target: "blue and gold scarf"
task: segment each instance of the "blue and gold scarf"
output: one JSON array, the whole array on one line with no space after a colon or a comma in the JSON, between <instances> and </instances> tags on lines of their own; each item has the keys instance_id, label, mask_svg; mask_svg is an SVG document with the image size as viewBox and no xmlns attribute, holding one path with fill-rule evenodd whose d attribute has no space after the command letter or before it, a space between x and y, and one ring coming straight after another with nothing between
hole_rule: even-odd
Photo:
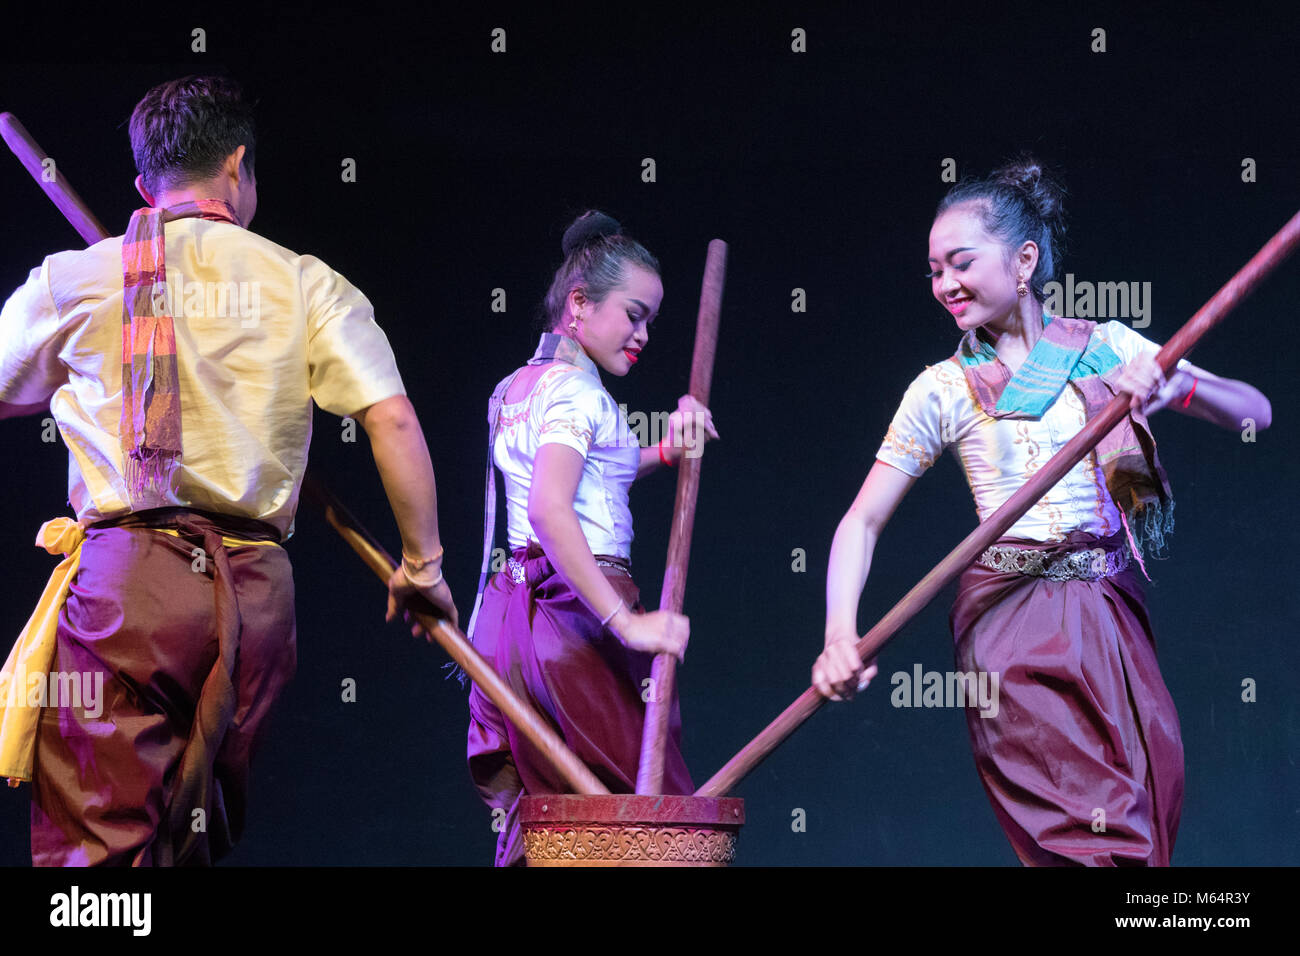
<instances>
[{"instance_id":1,"label":"blue and gold scarf","mask_svg":"<svg viewBox=\"0 0 1300 956\"><path fill-rule=\"evenodd\" d=\"M1043 313L1044 332L1014 376L998 358L995 349L972 329L965 334L955 355L984 412L992 418L1024 419L1041 417L1070 382L1082 392L1088 419L1101 411L1119 391L1112 383L1124 363L1106 343L1092 335L1096 323L1087 320L1056 317ZM1097 463L1103 468L1108 491L1136 537L1135 548L1140 558L1143 548L1150 545L1152 558L1168 557L1166 536L1173 531L1174 501L1168 480L1156 454L1156 444L1145 415L1131 410L1096 446Z\"/></svg>"}]
</instances>

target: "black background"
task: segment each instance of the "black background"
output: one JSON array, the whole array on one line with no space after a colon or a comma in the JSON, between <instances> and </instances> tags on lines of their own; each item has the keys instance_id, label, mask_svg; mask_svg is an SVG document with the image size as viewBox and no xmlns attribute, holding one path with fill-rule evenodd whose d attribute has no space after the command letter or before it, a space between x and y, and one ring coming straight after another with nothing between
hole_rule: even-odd
<instances>
[{"instance_id":1,"label":"black background","mask_svg":"<svg viewBox=\"0 0 1300 956\"><path fill-rule=\"evenodd\" d=\"M14 111L112 232L120 233L137 202L125 120L150 85L191 72L232 72L259 101L257 233L328 262L367 293L392 344L433 452L449 581L467 620L477 578L487 397L494 382L532 353L531 317L558 263L562 228L586 207L608 210L660 258L667 297L641 364L608 389L631 410L670 409L686 387L705 244L718 236L731 245L712 406L722 438L706 455L686 604L694 637L680 675L687 761L701 783L805 687L822 638L826 560L833 531L866 473L903 390L923 366L951 355L959 334L922 277L943 158L974 175L1027 148L1063 171L1072 223L1064 269L1084 281L1151 281L1154 312L1145 336L1162 343L1295 212L1300 196L1294 14L1180 5L1143 12L969 5L884 14L859 6L779 4L685 11L613 5L561 9L474 5L331 13L292 5L155 7L100 23L70 12L4 26L0 108ZM1179 506L1172 560L1155 564L1148 599L1186 747L1186 794L1176 864L1294 864L1299 840L1297 771L1294 313L1300 267L1291 261L1201 344L1191 360L1219 374L1249 381L1271 398L1275 424L1255 442L1167 411L1154 422ZM384 590L320 518L305 505L289 547L297 580L299 669L255 765L250 825L230 864L488 864L496 834L464 771L466 708L457 685L441 680L442 653L383 623ZM949 588L883 654L879 682L853 704L827 707L739 787L748 805L741 864L1015 864L975 775L961 711L891 708L890 673L950 669ZM55 561L31 546L40 522L65 513L66 450L40 441L40 418L1 421L0 635L18 635ZM864 631L976 524L961 469L945 455L903 504L881 540L859 614ZM15 160L0 158L0 287L8 294L46 254L81 243ZM311 464L395 554L400 543L365 441L342 443L338 419L318 412ZM661 473L634 490L637 580L652 607L659 592L675 483ZM28 862L28 789L0 794L0 864ZM792 28L806 29L808 53L790 52ZM507 53L490 52L492 28L507 30ZM1090 53L1093 27L1107 30L1107 52ZM207 53L190 52L192 28L206 29ZM793 288L807 290L808 312L791 313ZM1242 183L1242 158L1257 160L1258 182ZM655 158L658 182L641 182L642 158ZM343 678L358 682L358 702L340 701ZM1258 702L1241 702L1243 679L1258 681ZM489 310L496 287L508 294L506 315ZM357 182L341 182L341 162L356 159ZM806 549L807 572L791 571L794 548ZM806 811L806 833L791 829L795 808Z\"/></svg>"}]
</instances>

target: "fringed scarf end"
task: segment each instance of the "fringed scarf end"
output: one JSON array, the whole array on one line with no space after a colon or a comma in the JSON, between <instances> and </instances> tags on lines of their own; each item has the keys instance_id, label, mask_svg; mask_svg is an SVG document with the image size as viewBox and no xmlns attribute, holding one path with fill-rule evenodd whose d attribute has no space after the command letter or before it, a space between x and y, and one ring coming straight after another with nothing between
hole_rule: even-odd
<instances>
[{"instance_id":1,"label":"fringed scarf end","mask_svg":"<svg viewBox=\"0 0 1300 956\"><path fill-rule=\"evenodd\" d=\"M1174 529L1174 500L1170 498L1165 500L1149 502L1133 514L1134 522L1137 526L1137 536L1139 544L1150 549L1150 556L1157 560L1166 560L1169 556L1169 543L1167 539Z\"/></svg>"},{"instance_id":2,"label":"fringed scarf end","mask_svg":"<svg viewBox=\"0 0 1300 956\"><path fill-rule=\"evenodd\" d=\"M464 690L469 682L469 677L466 671L454 661L449 661L443 665L443 670L449 672L444 675L444 680L456 679Z\"/></svg>"},{"instance_id":3,"label":"fringed scarf end","mask_svg":"<svg viewBox=\"0 0 1300 956\"><path fill-rule=\"evenodd\" d=\"M166 491L170 490L175 472L179 464L179 451L155 448L136 448L127 456L125 476L129 494L133 505L141 502L148 496L162 497Z\"/></svg>"},{"instance_id":4,"label":"fringed scarf end","mask_svg":"<svg viewBox=\"0 0 1300 956\"><path fill-rule=\"evenodd\" d=\"M1146 569L1143 557L1144 546L1149 548L1151 557L1156 560L1163 560L1169 557L1167 536L1174 531L1174 502L1172 498L1162 501L1150 502L1143 506L1139 503L1134 505L1132 516L1136 534L1130 525L1129 518L1124 509L1119 509L1130 547L1145 577L1154 583Z\"/></svg>"}]
</instances>

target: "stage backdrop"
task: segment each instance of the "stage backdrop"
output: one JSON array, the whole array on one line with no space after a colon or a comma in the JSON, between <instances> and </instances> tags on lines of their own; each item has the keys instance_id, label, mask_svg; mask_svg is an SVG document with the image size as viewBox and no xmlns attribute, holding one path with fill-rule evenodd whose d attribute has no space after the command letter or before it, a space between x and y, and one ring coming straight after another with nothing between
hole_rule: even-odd
<instances>
[{"instance_id":1,"label":"stage backdrop","mask_svg":"<svg viewBox=\"0 0 1300 956\"><path fill-rule=\"evenodd\" d=\"M1121 319L1162 343L1300 206L1293 43L1263 15L1094 16L1027 8L994 14L925 11L890 21L846 7L787 5L736 13L505 12L479 5L417 21L350 14L234 21L185 13L123 26L81 21L5 28L0 107L17 113L114 233L137 205L125 123L136 100L155 82L199 71L230 71L259 98L257 232L291 249L321 257L366 292L394 349L436 463L447 576L467 620L478 573L487 398L494 382L532 354L531 318L557 264L562 228L588 206L609 211L661 259L666 296L641 363L607 388L631 413L671 409L686 386L706 242L727 239L730 257L711 407L722 438L706 454L686 603L693 639L680 676L687 760L700 783L803 689L822 643L827 550L909 381L953 352L960 333L929 291L926 238L946 174L979 175L1023 148L1058 167L1068 187L1070 313L1086 286L1123 282L1132 294ZM1272 400L1275 425L1252 440L1164 410L1153 423L1178 504L1171 560L1151 564L1149 596L1165 676L1180 710L1188 780L1175 864L1294 864L1300 840L1297 775L1295 319L1300 263L1290 262L1191 356L1212 372L1252 382ZM383 623L384 589L307 506L288 545L297 580L299 671L254 768L251 818L231 864L489 864L495 835L464 769L465 696L443 673L444 654ZM952 668L948 590L885 651L878 681L854 703L827 707L741 785L749 816L738 850L741 864L1016 864L978 783L960 710L891 706L891 675ZM0 422L4 649L21 629L55 560L31 545L42 521L66 513L66 450L33 417ZM977 523L970 492L948 454L914 488L883 535L860 610L864 631ZM14 159L0 155L0 290L7 296L46 255L80 242ZM400 544L363 433L348 443L340 420L318 411L311 465L395 554ZM634 489L634 568L650 605L659 595L675 479L660 473ZM0 794L0 864L28 862L28 788Z\"/></svg>"}]
</instances>

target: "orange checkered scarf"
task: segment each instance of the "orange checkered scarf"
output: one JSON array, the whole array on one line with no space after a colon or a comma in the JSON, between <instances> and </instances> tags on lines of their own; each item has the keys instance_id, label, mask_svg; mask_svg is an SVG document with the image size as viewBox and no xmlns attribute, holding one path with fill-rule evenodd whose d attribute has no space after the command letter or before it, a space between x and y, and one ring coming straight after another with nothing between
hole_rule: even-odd
<instances>
[{"instance_id":1,"label":"orange checkered scarf","mask_svg":"<svg viewBox=\"0 0 1300 956\"><path fill-rule=\"evenodd\" d=\"M174 327L168 304L175 300L167 294L165 260L165 223L179 218L196 217L242 225L233 207L223 200L204 199L162 208L148 207L134 211L122 242L123 283L122 396L120 439L128 488L133 505L147 493L160 494L168 488L181 457L181 421Z\"/></svg>"}]
</instances>

